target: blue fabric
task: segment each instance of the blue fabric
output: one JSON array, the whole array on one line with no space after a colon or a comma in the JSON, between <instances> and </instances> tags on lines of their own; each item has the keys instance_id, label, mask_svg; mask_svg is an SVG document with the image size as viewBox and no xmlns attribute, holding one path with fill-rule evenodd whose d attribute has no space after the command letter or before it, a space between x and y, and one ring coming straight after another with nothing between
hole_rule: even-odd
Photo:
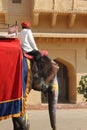
<instances>
[{"instance_id":1,"label":"blue fabric","mask_svg":"<svg viewBox=\"0 0 87 130\"><path fill-rule=\"evenodd\" d=\"M18 100L5 102L4 103L0 103L0 117L11 115L20 113L22 110L22 106L21 108L22 104L22 99L19 100L18 98Z\"/></svg>"},{"instance_id":2,"label":"blue fabric","mask_svg":"<svg viewBox=\"0 0 87 130\"><path fill-rule=\"evenodd\" d=\"M23 92L24 95L26 88L27 77L28 71L27 61L25 57L23 57L22 64L22 82Z\"/></svg>"}]
</instances>

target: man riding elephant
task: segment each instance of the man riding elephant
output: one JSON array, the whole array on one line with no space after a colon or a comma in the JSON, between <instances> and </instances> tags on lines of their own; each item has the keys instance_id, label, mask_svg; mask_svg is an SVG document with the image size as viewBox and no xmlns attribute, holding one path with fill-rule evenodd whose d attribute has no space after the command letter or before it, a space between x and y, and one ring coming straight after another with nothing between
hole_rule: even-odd
<instances>
[{"instance_id":1,"label":"man riding elephant","mask_svg":"<svg viewBox=\"0 0 87 130\"><path fill-rule=\"evenodd\" d=\"M49 111L50 120L52 129L55 130L56 130L56 106L58 94L58 86L56 76L58 69L57 65L54 63L52 63L52 60L47 56L47 53L43 54L39 51L34 40L30 27L30 23L28 22L23 22L22 25L22 30L19 35L19 38L20 40L23 53L23 61L22 77L23 95L25 98L26 86L29 86L28 91L29 93L31 89L32 89L36 91L40 91L44 93L44 94L48 93L48 97ZM27 117L26 112L25 114L19 117L14 117L12 118L14 129L15 130L29 130L29 120L25 117ZM33 60L27 59L25 58L29 58L29 56L33 57ZM30 80L30 84L26 85L29 78ZM30 60L30 69L28 67L28 63ZM29 69L30 77L28 77L28 69Z\"/></svg>"},{"instance_id":2,"label":"man riding elephant","mask_svg":"<svg viewBox=\"0 0 87 130\"><path fill-rule=\"evenodd\" d=\"M38 50L38 49L35 42L32 32L30 28L30 23L26 21L27 22L24 22L20 25L22 25L22 29L18 36L19 39L21 43L21 45L23 52L29 53L33 51L34 50Z\"/></svg>"}]
</instances>

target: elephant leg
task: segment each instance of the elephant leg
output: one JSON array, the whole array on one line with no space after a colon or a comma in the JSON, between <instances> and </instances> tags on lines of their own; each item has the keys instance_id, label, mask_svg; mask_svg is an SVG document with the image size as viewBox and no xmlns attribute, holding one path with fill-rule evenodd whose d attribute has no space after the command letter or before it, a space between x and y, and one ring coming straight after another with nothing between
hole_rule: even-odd
<instances>
[{"instance_id":1,"label":"elephant leg","mask_svg":"<svg viewBox=\"0 0 87 130\"><path fill-rule=\"evenodd\" d=\"M29 130L30 127L28 115L27 113L22 116L18 117L13 117L12 119L14 130Z\"/></svg>"}]
</instances>

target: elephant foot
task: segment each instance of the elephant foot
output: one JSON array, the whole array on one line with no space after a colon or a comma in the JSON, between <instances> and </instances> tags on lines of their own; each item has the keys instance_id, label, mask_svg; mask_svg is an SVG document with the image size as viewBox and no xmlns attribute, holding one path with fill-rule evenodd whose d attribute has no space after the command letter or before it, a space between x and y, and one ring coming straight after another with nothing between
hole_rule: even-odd
<instances>
[{"instance_id":1,"label":"elephant foot","mask_svg":"<svg viewBox=\"0 0 87 130\"><path fill-rule=\"evenodd\" d=\"M29 127L25 128L22 129L22 128L13 129L16 130L29 130Z\"/></svg>"},{"instance_id":2,"label":"elephant foot","mask_svg":"<svg viewBox=\"0 0 87 130\"><path fill-rule=\"evenodd\" d=\"M30 129L30 125L29 120L28 113L26 113L22 116L18 117L15 118L15 117L12 119L14 127L14 130L29 130Z\"/></svg>"},{"instance_id":3,"label":"elephant foot","mask_svg":"<svg viewBox=\"0 0 87 130\"><path fill-rule=\"evenodd\" d=\"M28 124L26 124L25 128L22 128L20 127L13 130L30 130L30 125Z\"/></svg>"},{"instance_id":4,"label":"elephant foot","mask_svg":"<svg viewBox=\"0 0 87 130\"><path fill-rule=\"evenodd\" d=\"M16 128L18 129L13 129L16 130L25 130L21 128Z\"/></svg>"},{"instance_id":5,"label":"elephant foot","mask_svg":"<svg viewBox=\"0 0 87 130\"><path fill-rule=\"evenodd\" d=\"M55 130L56 130L56 128L52 129Z\"/></svg>"}]
</instances>

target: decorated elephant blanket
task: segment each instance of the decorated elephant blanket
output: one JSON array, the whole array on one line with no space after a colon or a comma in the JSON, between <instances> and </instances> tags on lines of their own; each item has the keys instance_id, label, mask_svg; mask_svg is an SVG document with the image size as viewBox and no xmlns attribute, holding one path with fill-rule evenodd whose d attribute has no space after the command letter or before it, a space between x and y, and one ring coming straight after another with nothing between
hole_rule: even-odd
<instances>
[{"instance_id":1,"label":"decorated elephant blanket","mask_svg":"<svg viewBox=\"0 0 87 130\"><path fill-rule=\"evenodd\" d=\"M0 38L0 120L10 117L15 116L17 116L15 117L19 116L22 110L22 53L19 40L14 38L15 39L11 38L9 39L7 38Z\"/></svg>"}]
</instances>

